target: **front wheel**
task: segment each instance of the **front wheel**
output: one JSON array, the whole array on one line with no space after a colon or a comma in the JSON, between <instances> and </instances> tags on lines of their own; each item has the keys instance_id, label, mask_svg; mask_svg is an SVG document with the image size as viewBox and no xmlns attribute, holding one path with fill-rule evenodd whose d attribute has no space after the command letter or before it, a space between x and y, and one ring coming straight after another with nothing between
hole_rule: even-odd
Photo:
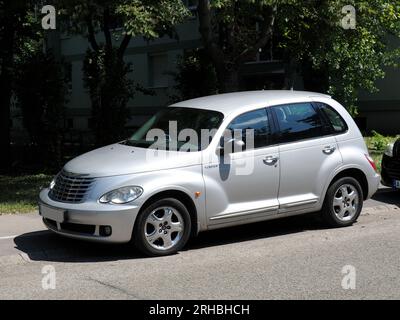
<instances>
[{"instance_id":1,"label":"front wheel","mask_svg":"<svg viewBox=\"0 0 400 320\"><path fill-rule=\"evenodd\" d=\"M363 195L361 187L358 181L351 177L344 177L334 182L328 189L324 202L322 210L322 217L325 223L332 227L343 227L352 225L358 218L361 212L363 204Z\"/></svg>"},{"instance_id":2,"label":"front wheel","mask_svg":"<svg viewBox=\"0 0 400 320\"><path fill-rule=\"evenodd\" d=\"M182 249L190 237L191 223L190 215L186 208L181 202L176 199L170 198L165 198L157 201L144 209L139 215L135 224L133 235L134 242L138 249L147 255L152 256L162 256L172 254Z\"/></svg>"}]
</instances>

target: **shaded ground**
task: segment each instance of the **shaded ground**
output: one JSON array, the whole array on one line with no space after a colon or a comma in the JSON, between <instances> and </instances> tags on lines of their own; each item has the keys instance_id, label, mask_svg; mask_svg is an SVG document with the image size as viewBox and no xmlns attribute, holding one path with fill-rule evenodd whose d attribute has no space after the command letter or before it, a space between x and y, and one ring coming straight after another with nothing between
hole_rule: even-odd
<instances>
[{"instance_id":1,"label":"shaded ground","mask_svg":"<svg viewBox=\"0 0 400 320\"><path fill-rule=\"evenodd\" d=\"M0 215L6 213L23 213L35 211L37 207L37 200L40 189L49 184L53 176L44 174L38 174L37 175L9 176L0 175Z\"/></svg>"}]
</instances>

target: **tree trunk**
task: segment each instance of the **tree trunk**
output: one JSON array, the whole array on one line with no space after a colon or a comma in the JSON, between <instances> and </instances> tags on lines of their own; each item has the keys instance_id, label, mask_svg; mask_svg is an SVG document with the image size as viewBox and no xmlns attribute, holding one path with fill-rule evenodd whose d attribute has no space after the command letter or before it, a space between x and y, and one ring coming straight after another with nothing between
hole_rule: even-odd
<instances>
[{"instance_id":1,"label":"tree trunk","mask_svg":"<svg viewBox=\"0 0 400 320\"><path fill-rule=\"evenodd\" d=\"M277 4L265 7L263 14L266 18L266 22L261 30L259 38L248 46L240 54L233 54L231 48L227 48L218 41L222 34L216 34L215 29L222 30L219 28L214 28L213 24L211 0L199 0L197 10L199 21L199 30L205 50L208 54L216 71L220 92L231 92L238 91L240 87L239 76L239 68L247 61L255 56L259 49L265 46L272 37L275 18L277 11ZM224 30L227 30L228 41L234 48L238 46L234 39L234 30L232 25L228 23L224 23ZM237 5L235 1L235 6L234 10L237 10Z\"/></svg>"},{"instance_id":2,"label":"tree trunk","mask_svg":"<svg viewBox=\"0 0 400 320\"><path fill-rule=\"evenodd\" d=\"M288 90L294 89L295 84L294 81L296 73L297 62L293 59L289 59L289 61L285 66L285 72L284 85L283 89Z\"/></svg>"},{"instance_id":3,"label":"tree trunk","mask_svg":"<svg viewBox=\"0 0 400 320\"><path fill-rule=\"evenodd\" d=\"M10 103L12 92L12 75L13 59L14 49L13 51L15 32L13 22L7 19L3 31L3 38L1 44L1 48L3 52L2 57L2 62L0 80L0 148L1 152L0 161L0 171L7 172L10 168L11 163L10 134Z\"/></svg>"}]
</instances>

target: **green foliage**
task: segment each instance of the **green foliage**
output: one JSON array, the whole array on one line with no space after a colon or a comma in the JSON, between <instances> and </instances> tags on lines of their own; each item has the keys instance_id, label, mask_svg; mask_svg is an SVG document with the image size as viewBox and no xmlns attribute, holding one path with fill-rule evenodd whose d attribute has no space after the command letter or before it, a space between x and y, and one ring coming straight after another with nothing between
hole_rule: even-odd
<instances>
[{"instance_id":1,"label":"green foliage","mask_svg":"<svg viewBox=\"0 0 400 320\"><path fill-rule=\"evenodd\" d=\"M126 136L124 126L126 121L129 116L129 110L126 103L133 97L134 89L134 85L132 80L128 76L131 71L131 65L124 62L124 61L115 48L110 50L103 48L98 51L88 50L85 57L83 69L84 75L84 85L89 91L92 107L92 114L97 145L103 145L112 143Z\"/></svg>"},{"instance_id":2,"label":"green foliage","mask_svg":"<svg viewBox=\"0 0 400 320\"><path fill-rule=\"evenodd\" d=\"M148 39L159 37L165 34L172 36L174 31L173 27L182 22L189 16L189 12L181 0L125 0L120 3L116 9L116 13L119 14L124 22L124 27L127 33L133 36L141 35Z\"/></svg>"},{"instance_id":3,"label":"green foliage","mask_svg":"<svg viewBox=\"0 0 400 320\"><path fill-rule=\"evenodd\" d=\"M174 81L176 84L174 87L174 95L170 96L171 103L203 96L205 96L217 93L217 81L215 72L210 60L208 58L203 49L198 49L189 52L185 52L184 56L179 57L177 64L177 72L173 72Z\"/></svg>"},{"instance_id":4,"label":"green foliage","mask_svg":"<svg viewBox=\"0 0 400 320\"><path fill-rule=\"evenodd\" d=\"M114 30L112 24L109 26L117 41L126 34L133 36L143 36L147 38L156 38L165 34L172 35L176 24L181 23L189 14L188 10L183 4L181 0L90 0L86 1L74 0L57 0L60 9L59 10L60 19L68 22L66 28L69 32L74 33L83 34L88 33L88 23L91 24L95 32L104 31L104 11L106 9L111 19L110 23L116 23L125 28Z\"/></svg>"},{"instance_id":5,"label":"green foliage","mask_svg":"<svg viewBox=\"0 0 400 320\"><path fill-rule=\"evenodd\" d=\"M373 92L377 90L375 81L385 76L384 66L400 66L400 48L390 48L387 43L391 38L399 40L400 34L400 0L332 0L310 1L288 0L279 1L271 0L260 1L252 0L235 1L225 0L199 0L200 8L200 22L204 21L202 37L210 56L213 60L218 74L220 87L230 80L220 70L227 72L236 72L245 61L253 59L259 48L265 46L266 25L273 23L274 45L272 49L281 51L289 70L296 70L302 73L307 90L326 92L344 104L353 115L357 114L357 99L360 88ZM346 30L340 25L344 15L341 9L346 5L353 5L356 10L356 30ZM212 27L211 36L207 29L207 20L201 18L208 11L201 8L207 8L206 4L210 4L214 12L210 17ZM237 91L238 82L233 85ZM294 72L286 76L292 77ZM271 10L276 6L277 11Z\"/></svg>"},{"instance_id":6,"label":"green foliage","mask_svg":"<svg viewBox=\"0 0 400 320\"><path fill-rule=\"evenodd\" d=\"M292 1L286 5L280 6L277 24L277 31L283 36L279 44L285 51L287 56L294 60L303 72L311 72L305 66L310 63L313 70L321 73L325 76L319 90L325 90L345 105L351 113L357 114L357 99L359 89L365 89L372 92L376 91L375 81L384 77L383 67L387 65L396 65L400 56L400 50L396 48L388 48L389 37L400 38L400 0L384 0L358 1L339 0L325 1ZM344 16L341 10L343 6L351 4L356 8L356 30L344 30L340 23Z\"/></svg>"},{"instance_id":7,"label":"green foliage","mask_svg":"<svg viewBox=\"0 0 400 320\"><path fill-rule=\"evenodd\" d=\"M388 144L392 143L399 137L385 136L373 130L372 132L372 136L366 138L366 142L368 147L368 149L376 151L383 152Z\"/></svg>"},{"instance_id":8,"label":"green foliage","mask_svg":"<svg viewBox=\"0 0 400 320\"><path fill-rule=\"evenodd\" d=\"M15 91L17 99L17 106L19 106L22 112L24 126L28 131L30 138L30 143L37 146L42 157L44 164L50 167L58 167L61 163L61 146L62 132L64 117L64 110L68 88L69 76L67 71L69 66L65 63L57 62L51 52L43 53L42 51L32 50L21 56L18 62L15 85Z\"/></svg>"}]
</instances>

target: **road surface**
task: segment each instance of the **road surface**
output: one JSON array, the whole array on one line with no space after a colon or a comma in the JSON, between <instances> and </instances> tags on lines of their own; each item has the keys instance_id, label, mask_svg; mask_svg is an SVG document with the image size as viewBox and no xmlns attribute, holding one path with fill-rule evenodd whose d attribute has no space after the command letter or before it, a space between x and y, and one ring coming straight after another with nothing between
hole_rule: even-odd
<instances>
[{"instance_id":1,"label":"road surface","mask_svg":"<svg viewBox=\"0 0 400 320\"><path fill-rule=\"evenodd\" d=\"M400 299L400 194L384 188L371 199L367 201L358 222L351 227L336 229L325 229L311 216L301 216L202 233L190 242L185 250L176 255L158 258L146 258L127 245L102 245L61 238L45 230L37 214L0 216L0 299L329 299ZM50 269L55 271L55 278L46 278Z\"/></svg>"}]
</instances>

